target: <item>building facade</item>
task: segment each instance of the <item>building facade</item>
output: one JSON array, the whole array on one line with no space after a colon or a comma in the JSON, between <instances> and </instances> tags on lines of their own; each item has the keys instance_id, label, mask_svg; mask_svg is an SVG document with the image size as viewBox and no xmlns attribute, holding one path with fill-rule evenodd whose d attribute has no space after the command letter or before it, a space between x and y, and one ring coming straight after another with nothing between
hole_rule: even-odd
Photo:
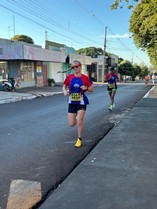
<instances>
[{"instance_id":1,"label":"building facade","mask_svg":"<svg viewBox=\"0 0 157 209\"><path fill-rule=\"evenodd\" d=\"M66 46L66 45L54 42L48 41L45 42L45 47L46 49L58 52L64 52L66 57L64 63L59 63L51 62L47 63L47 68L48 78L53 79L57 82L63 82L65 78L67 75L68 74L74 72L71 70L67 70L71 68L71 63L75 60L79 60L82 64L82 73L89 75L88 74L88 66L90 66L92 62L92 58L90 56L86 56L78 54L76 50L74 48ZM63 73L64 72L66 73Z\"/></svg>"},{"instance_id":2,"label":"building facade","mask_svg":"<svg viewBox=\"0 0 157 209\"><path fill-rule=\"evenodd\" d=\"M5 79L9 79L7 78L14 77L19 81L20 81L20 87L37 86L46 86L47 84L47 67L46 63L50 62L59 63L64 63L66 57L64 52L58 52L45 49L43 49L39 46L31 44L27 44L23 42L18 42L4 39L0 39L0 80Z\"/></svg>"},{"instance_id":3,"label":"building facade","mask_svg":"<svg viewBox=\"0 0 157 209\"><path fill-rule=\"evenodd\" d=\"M20 42L4 39L0 39L0 80L7 79L13 77L20 83L20 87L39 86L48 86L48 79L53 80L57 83L62 83L67 75L73 72L73 70L70 70L71 64L74 60L79 60L82 64L82 73L88 75L91 80L97 82L103 82L104 80L105 69L108 69L108 64L106 59L104 63L104 57L92 58L88 56L78 54L76 50L63 44L47 41L45 43L45 50L40 46L32 44L28 44L24 42ZM110 60L110 65L118 66L118 57L115 55L111 55Z\"/></svg>"}]
</instances>

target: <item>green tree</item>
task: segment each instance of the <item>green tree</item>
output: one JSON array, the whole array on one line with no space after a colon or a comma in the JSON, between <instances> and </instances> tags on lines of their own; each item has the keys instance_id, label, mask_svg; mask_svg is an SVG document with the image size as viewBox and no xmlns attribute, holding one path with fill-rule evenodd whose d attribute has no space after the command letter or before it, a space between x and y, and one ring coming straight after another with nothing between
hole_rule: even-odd
<instances>
[{"instance_id":1,"label":"green tree","mask_svg":"<svg viewBox=\"0 0 157 209\"><path fill-rule=\"evenodd\" d=\"M153 46L148 48L147 51L148 54L150 58L150 61L154 67L155 68L157 69L157 46L155 43L153 48Z\"/></svg>"},{"instance_id":2,"label":"green tree","mask_svg":"<svg viewBox=\"0 0 157 209\"><path fill-rule=\"evenodd\" d=\"M91 56L92 58L96 58L100 55L103 55L103 49L101 48L92 47L88 47L86 48L82 48L77 50L78 53L84 55Z\"/></svg>"},{"instance_id":3,"label":"green tree","mask_svg":"<svg viewBox=\"0 0 157 209\"><path fill-rule=\"evenodd\" d=\"M119 64L124 61L124 59L120 57L119 56L118 61Z\"/></svg>"},{"instance_id":4,"label":"green tree","mask_svg":"<svg viewBox=\"0 0 157 209\"><path fill-rule=\"evenodd\" d=\"M141 68L140 66L136 64L132 64L130 61L126 60L124 61L122 61L119 66L118 69L119 74L120 72L121 77L126 76L131 76L133 81L134 79L135 81L136 76L140 76L141 74Z\"/></svg>"},{"instance_id":5,"label":"green tree","mask_svg":"<svg viewBox=\"0 0 157 209\"><path fill-rule=\"evenodd\" d=\"M34 42L32 38L28 36L24 35L15 35L15 36L11 38L11 40L16 41L26 42L27 43L34 44Z\"/></svg>"},{"instance_id":6,"label":"green tree","mask_svg":"<svg viewBox=\"0 0 157 209\"><path fill-rule=\"evenodd\" d=\"M137 46L145 50L146 49L154 45L157 41L157 11L156 7L157 3L157 0L144 0L136 6L131 16L130 21L130 26L129 30L133 33L133 37L135 42Z\"/></svg>"},{"instance_id":7,"label":"green tree","mask_svg":"<svg viewBox=\"0 0 157 209\"><path fill-rule=\"evenodd\" d=\"M131 76L132 64L130 61L124 60L126 61L122 61L120 64L118 68L118 72L123 76L127 76L125 75Z\"/></svg>"},{"instance_id":8,"label":"green tree","mask_svg":"<svg viewBox=\"0 0 157 209\"><path fill-rule=\"evenodd\" d=\"M129 9L130 8L134 7L130 20L129 19L130 25L129 29L132 34L132 36L137 47L142 49L146 51L149 57L152 64L156 69L157 67L157 6L157 0L114 0L114 2L111 6L111 9L123 8L123 4L127 4ZM135 8L134 6L136 4Z\"/></svg>"},{"instance_id":9,"label":"green tree","mask_svg":"<svg viewBox=\"0 0 157 209\"><path fill-rule=\"evenodd\" d=\"M130 27L129 29L132 34L134 41L137 47L141 48L143 50L147 51L148 54L150 58L151 62L154 66L157 66L157 9L156 4L157 6L157 0L142 0L141 2L137 4L131 16L130 21Z\"/></svg>"},{"instance_id":10,"label":"green tree","mask_svg":"<svg viewBox=\"0 0 157 209\"><path fill-rule=\"evenodd\" d=\"M144 79L145 76L149 74L149 70L147 66L146 65L142 65L140 66L141 70L140 75L139 74L140 78Z\"/></svg>"},{"instance_id":11,"label":"green tree","mask_svg":"<svg viewBox=\"0 0 157 209\"><path fill-rule=\"evenodd\" d=\"M123 5L124 1L127 5L128 9L131 9L133 6L133 2L139 2L139 0L114 0L113 4L111 5L111 9L123 8L124 3Z\"/></svg>"},{"instance_id":12,"label":"green tree","mask_svg":"<svg viewBox=\"0 0 157 209\"><path fill-rule=\"evenodd\" d=\"M133 64L133 68L132 75L133 78L137 78L135 77L138 76L140 77L141 71L141 67L137 64Z\"/></svg>"}]
</instances>

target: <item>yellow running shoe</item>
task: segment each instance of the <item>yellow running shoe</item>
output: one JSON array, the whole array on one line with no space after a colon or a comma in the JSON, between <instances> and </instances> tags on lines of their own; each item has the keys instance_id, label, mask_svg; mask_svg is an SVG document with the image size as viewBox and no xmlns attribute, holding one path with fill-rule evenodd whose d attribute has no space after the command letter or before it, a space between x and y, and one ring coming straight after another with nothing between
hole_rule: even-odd
<instances>
[{"instance_id":1,"label":"yellow running shoe","mask_svg":"<svg viewBox=\"0 0 157 209\"><path fill-rule=\"evenodd\" d=\"M76 146L77 148L81 147L82 144L82 140L79 138L77 138L77 140L75 144L75 148Z\"/></svg>"},{"instance_id":2,"label":"yellow running shoe","mask_svg":"<svg viewBox=\"0 0 157 209\"><path fill-rule=\"evenodd\" d=\"M110 112L111 110L112 112L113 107L111 104L109 107Z\"/></svg>"}]
</instances>

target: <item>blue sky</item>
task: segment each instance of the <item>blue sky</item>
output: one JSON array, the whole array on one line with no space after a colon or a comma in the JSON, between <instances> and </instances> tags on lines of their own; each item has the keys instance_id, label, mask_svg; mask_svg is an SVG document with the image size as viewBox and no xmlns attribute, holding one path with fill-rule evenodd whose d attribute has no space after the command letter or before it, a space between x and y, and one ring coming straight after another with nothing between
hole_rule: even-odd
<instances>
[{"instance_id":1,"label":"blue sky","mask_svg":"<svg viewBox=\"0 0 157 209\"><path fill-rule=\"evenodd\" d=\"M111 11L110 6L114 0L39 0L1 0L0 3L1 23L0 34L0 38L10 38L14 36L14 34L22 34L30 36L34 40L35 44L43 46L45 38L51 41L58 42L77 49L88 47L98 47L103 48L104 46L105 26L107 29L106 50L111 53L118 55L118 56L138 64L143 63L147 65L150 65L149 59L146 53L136 48L135 45L130 37L129 28L129 18L132 12L125 7L121 9Z\"/></svg>"}]
</instances>

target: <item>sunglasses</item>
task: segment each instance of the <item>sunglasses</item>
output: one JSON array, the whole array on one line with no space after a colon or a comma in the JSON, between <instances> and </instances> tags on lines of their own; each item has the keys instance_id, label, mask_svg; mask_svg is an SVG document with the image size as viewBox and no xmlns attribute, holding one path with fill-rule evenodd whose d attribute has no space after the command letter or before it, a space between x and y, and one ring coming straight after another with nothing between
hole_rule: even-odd
<instances>
[{"instance_id":1,"label":"sunglasses","mask_svg":"<svg viewBox=\"0 0 157 209\"><path fill-rule=\"evenodd\" d=\"M72 69L77 68L81 65L75 65L77 66L72 66Z\"/></svg>"}]
</instances>

